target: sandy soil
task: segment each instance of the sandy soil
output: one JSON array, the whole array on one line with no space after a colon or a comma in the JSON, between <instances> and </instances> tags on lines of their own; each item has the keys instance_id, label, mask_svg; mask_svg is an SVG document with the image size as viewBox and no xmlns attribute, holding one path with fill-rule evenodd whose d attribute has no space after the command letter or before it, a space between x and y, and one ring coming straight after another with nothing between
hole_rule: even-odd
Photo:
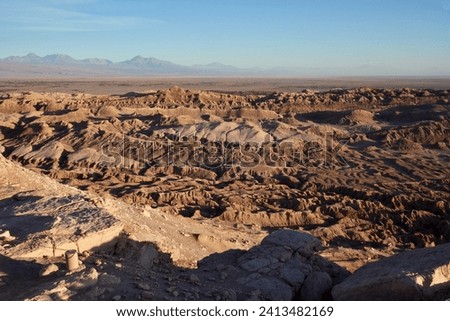
<instances>
[{"instance_id":1,"label":"sandy soil","mask_svg":"<svg viewBox=\"0 0 450 321\"><path fill-rule=\"evenodd\" d=\"M13 202L28 200L45 209L50 193L62 204L78 196L123 224L122 242L139 252L143 244L152 244L165 257L153 271L153 278L162 282L162 270L180 275L199 268L199 262L210 255L235 249L248 250L258 245L269 232L282 228L306 231L319 239L324 247L318 253L320 257L351 272L368 262L408 249L433 246L450 241L450 173L449 92L444 89L378 89L368 88L323 90L336 84L332 81L321 85L321 91L305 90L265 93L265 87L244 92L251 84L212 91L174 87L167 89L125 90L119 95L98 95L73 90L80 84L73 83L63 91L20 91L24 83L2 84L1 88L16 89L3 91L0 96L0 139L4 157L12 169L2 173L2 198L7 212L23 208ZM112 273L117 259L123 267L124 253L117 250L109 257L92 250L85 264L95 266L96 259L104 261L106 273ZM142 298L142 289L130 296L111 292L86 295L67 290L61 299L117 298L128 299ZM40 291L30 293L9 292L8 298L49 299ZM44 193L39 181L28 183L32 175L41 175L52 184L53 192ZM60 258L37 258L36 264L62 263ZM11 259L13 246L3 244L2 257ZM163 290L152 297L164 299L176 298L171 290L168 297ZM119 274L122 281L127 275L142 276L137 269ZM29 194L21 198L14 195L24 191ZM115 92L120 83L106 89ZM288 83L281 81L280 86L287 89ZM243 288L238 298L242 299L246 292ZM214 294L200 298L214 299Z\"/></svg>"}]
</instances>

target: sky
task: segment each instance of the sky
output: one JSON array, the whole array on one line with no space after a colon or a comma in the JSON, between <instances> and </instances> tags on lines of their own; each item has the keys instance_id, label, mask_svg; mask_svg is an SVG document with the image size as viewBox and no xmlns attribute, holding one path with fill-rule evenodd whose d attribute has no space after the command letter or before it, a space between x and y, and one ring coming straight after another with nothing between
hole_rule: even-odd
<instances>
[{"instance_id":1,"label":"sky","mask_svg":"<svg viewBox=\"0 0 450 321\"><path fill-rule=\"evenodd\" d=\"M217 62L243 68L276 68L297 69L311 74L350 75L450 75L450 0L225 0L2 0L0 4L0 57L22 56L32 52L42 56L56 53L67 54L78 59L95 57L123 61L139 55L161 59L184 65L205 64Z\"/></svg>"}]
</instances>

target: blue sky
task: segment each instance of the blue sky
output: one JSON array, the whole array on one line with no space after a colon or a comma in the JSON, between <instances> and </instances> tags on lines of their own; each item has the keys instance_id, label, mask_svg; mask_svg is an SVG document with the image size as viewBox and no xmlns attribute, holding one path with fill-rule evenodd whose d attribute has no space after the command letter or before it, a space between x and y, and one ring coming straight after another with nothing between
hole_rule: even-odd
<instances>
[{"instance_id":1,"label":"blue sky","mask_svg":"<svg viewBox=\"0 0 450 321\"><path fill-rule=\"evenodd\" d=\"M60 53L68 54L76 58L98 57L118 61L126 60L137 55L162 59L185 65L219 62L240 67L258 67L265 68L282 67L297 68L311 74L337 74L348 75L357 74L380 75L450 75L450 0L209 0L2 0L0 4L0 57L15 55L24 55L31 52L41 55Z\"/></svg>"}]
</instances>

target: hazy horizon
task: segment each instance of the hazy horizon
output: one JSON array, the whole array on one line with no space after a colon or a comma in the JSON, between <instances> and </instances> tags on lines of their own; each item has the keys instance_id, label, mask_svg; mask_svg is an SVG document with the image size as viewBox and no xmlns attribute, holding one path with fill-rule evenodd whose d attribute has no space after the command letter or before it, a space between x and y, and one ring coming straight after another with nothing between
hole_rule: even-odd
<instances>
[{"instance_id":1,"label":"hazy horizon","mask_svg":"<svg viewBox=\"0 0 450 321\"><path fill-rule=\"evenodd\" d=\"M56 0L21 0L0 5L3 14L0 18L0 57L23 56L32 53L42 56L54 54L66 54L76 59L99 58L118 62L128 60L135 56L152 57L185 66L204 65L216 62L245 69L258 68L266 69L307 71L307 75L414 76L450 76L450 1L425 1L421 0L405 1L332 1L256 0L234 1L176 0L168 1L156 0L150 1Z\"/></svg>"}]
</instances>

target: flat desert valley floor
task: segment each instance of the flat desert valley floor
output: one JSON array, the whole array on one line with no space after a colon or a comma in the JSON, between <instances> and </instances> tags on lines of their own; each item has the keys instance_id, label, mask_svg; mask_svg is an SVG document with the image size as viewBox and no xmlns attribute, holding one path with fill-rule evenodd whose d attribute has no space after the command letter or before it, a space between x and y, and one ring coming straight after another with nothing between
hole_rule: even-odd
<instances>
[{"instance_id":1,"label":"flat desert valley floor","mask_svg":"<svg viewBox=\"0 0 450 321\"><path fill-rule=\"evenodd\" d=\"M1 80L0 89L0 300L212 300L429 299L438 300L450 297L449 276L450 248L450 136L450 79L366 78L325 79L294 79L163 78L157 79L83 80ZM80 269L67 272L63 254L72 248L79 253ZM393 290L374 289L374 284L383 284Z\"/></svg>"}]
</instances>

